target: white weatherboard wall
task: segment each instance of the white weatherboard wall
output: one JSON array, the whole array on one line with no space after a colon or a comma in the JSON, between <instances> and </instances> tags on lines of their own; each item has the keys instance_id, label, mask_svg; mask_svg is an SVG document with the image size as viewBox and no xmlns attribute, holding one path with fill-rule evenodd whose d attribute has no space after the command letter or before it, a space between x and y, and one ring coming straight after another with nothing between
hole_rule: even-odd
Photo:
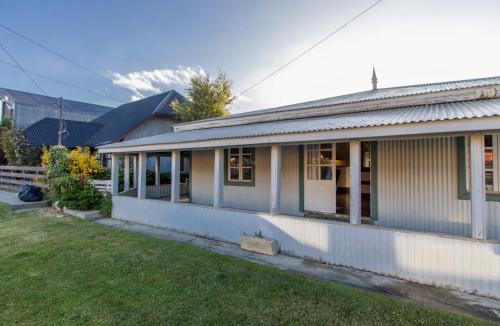
<instances>
[{"instance_id":1,"label":"white weatherboard wall","mask_svg":"<svg viewBox=\"0 0 500 326\"><path fill-rule=\"evenodd\" d=\"M495 243L455 237L388 229L369 225L352 225L347 223L318 220L286 216L255 213L187 204L172 203L159 200L144 200L129 197L113 196L113 217L118 219L172 229L197 235L238 243L241 235L252 235L261 232L264 237L278 240L282 252L301 257L307 257L333 264L346 266L427 284L449 287L488 296L500 298L500 243Z\"/></svg>"},{"instance_id":2,"label":"white weatherboard wall","mask_svg":"<svg viewBox=\"0 0 500 326\"><path fill-rule=\"evenodd\" d=\"M445 233L454 235L471 236L471 226L470 201L458 199L458 170L456 138L452 137L442 138L380 141L378 147L378 220L376 225L411 230ZM500 240L500 202L487 201L486 205L487 221L487 238Z\"/></svg>"},{"instance_id":3,"label":"white weatherboard wall","mask_svg":"<svg viewBox=\"0 0 500 326\"><path fill-rule=\"evenodd\" d=\"M224 207L257 211L270 211L270 147L257 147L255 153L255 187L243 186L224 186L223 203ZM281 184L282 190L280 198L281 200L281 212L292 215L299 215L299 179L298 146L282 146L282 161ZM191 201L195 204L206 205L213 205L213 192L214 150L192 151L192 183L191 187L192 195Z\"/></svg>"}]
</instances>

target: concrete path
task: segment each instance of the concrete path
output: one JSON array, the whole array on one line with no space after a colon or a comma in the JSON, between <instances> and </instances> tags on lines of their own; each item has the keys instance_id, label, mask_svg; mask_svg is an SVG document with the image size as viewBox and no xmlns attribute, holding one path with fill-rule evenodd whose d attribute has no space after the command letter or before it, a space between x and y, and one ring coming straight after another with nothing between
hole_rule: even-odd
<instances>
[{"instance_id":1,"label":"concrete path","mask_svg":"<svg viewBox=\"0 0 500 326\"><path fill-rule=\"evenodd\" d=\"M416 303L456 313L493 321L500 322L500 301L488 298L468 294L456 291L428 286L348 268L322 264L284 255L270 256L253 253L242 250L236 244L202 238L165 229L151 227L139 224L125 222L108 218L95 221L96 223L162 239L185 243L218 253L235 257L285 270L340 283L384 294L390 296L403 298Z\"/></svg>"},{"instance_id":2,"label":"concrete path","mask_svg":"<svg viewBox=\"0 0 500 326\"><path fill-rule=\"evenodd\" d=\"M9 191L4 190L0 190L0 203L8 204L14 211L23 211L36 209L43 208L47 207L47 201L33 202L23 202L17 197L17 193Z\"/></svg>"}]
</instances>

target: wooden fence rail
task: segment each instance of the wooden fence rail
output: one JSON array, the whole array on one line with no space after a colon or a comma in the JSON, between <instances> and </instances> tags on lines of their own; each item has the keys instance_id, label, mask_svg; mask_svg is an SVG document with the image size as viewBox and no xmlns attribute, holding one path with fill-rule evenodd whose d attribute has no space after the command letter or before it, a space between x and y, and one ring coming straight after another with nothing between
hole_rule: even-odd
<instances>
[{"instance_id":1,"label":"wooden fence rail","mask_svg":"<svg viewBox=\"0 0 500 326\"><path fill-rule=\"evenodd\" d=\"M47 188L47 185L39 182L39 179L43 177L46 173L46 167L19 166L12 166L0 165L0 188L16 191L19 191L22 186L27 184L32 185L37 185L45 189Z\"/></svg>"}]
</instances>

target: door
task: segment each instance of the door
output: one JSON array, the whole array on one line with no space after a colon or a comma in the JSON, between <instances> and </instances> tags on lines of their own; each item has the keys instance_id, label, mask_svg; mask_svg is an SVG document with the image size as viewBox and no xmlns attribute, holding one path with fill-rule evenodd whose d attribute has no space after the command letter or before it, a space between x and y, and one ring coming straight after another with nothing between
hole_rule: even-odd
<instances>
[{"instance_id":1,"label":"door","mask_svg":"<svg viewBox=\"0 0 500 326\"><path fill-rule=\"evenodd\" d=\"M309 144L304 147L304 172L304 209L308 211L326 213L332 214L336 213L336 169L335 165L336 159L336 145L333 143L324 143L320 144Z\"/></svg>"}]
</instances>

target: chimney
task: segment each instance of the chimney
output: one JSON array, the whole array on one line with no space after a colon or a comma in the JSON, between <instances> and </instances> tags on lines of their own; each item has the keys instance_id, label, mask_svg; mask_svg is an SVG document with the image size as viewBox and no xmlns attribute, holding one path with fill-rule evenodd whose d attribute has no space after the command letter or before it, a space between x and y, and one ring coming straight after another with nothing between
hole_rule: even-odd
<instances>
[{"instance_id":1,"label":"chimney","mask_svg":"<svg viewBox=\"0 0 500 326\"><path fill-rule=\"evenodd\" d=\"M378 80L376 74L375 69L373 66L372 77L372 90L377 90L377 86Z\"/></svg>"}]
</instances>

